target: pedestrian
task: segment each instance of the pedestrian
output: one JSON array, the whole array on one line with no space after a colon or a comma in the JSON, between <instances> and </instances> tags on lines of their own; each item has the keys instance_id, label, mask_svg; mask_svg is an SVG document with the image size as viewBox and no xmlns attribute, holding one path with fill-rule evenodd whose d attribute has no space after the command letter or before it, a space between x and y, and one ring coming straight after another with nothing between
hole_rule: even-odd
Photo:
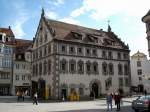
<instances>
[{"instance_id":1,"label":"pedestrian","mask_svg":"<svg viewBox=\"0 0 150 112\"><path fill-rule=\"evenodd\" d=\"M92 90L90 93L90 97L93 101L94 97L94 92Z\"/></svg>"},{"instance_id":2,"label":"pedestrian","mask_svg":"<svg viewBox=\"0 0 150 112\"><path fill-rule=\"evenodd\" d=\"M20 91L17 91L16 96L17 94L17 101L19 101L20 97Z\"/></svg>"},{"instance_id":3,"label":"pedestrian","mask_svg":"<svg viewBox=\"0 0 150 112\"><path fill-rule=\"evenodd\" d=\"M25 94L26 93L22 92L22 100L24 101Z\"/></svg>"},{"instance_id":4,"label":"pedestrian","mask_svg":"<svg viewBox=\"0 0 150 112\"><path fill-rule=\"evenodd\" d=\"M28 90L25 91L25 96L29 95L28 94Z\"/></svg>"},{"instance_id":5,"label":"pedestrian","mask_svg":"<svg viewBox=\"0 0 150 112\"><path fill-rule=\"evenodd\" d=\"M108 112L109 110L109 106L111 111L112 111L112 96L109 92L106 97L107 109Z\"/></svg>"},{"instance_id":6,"label":"pedestrian","mask_svg":"<svg viewBox=\"0 0 150 112\"><path fill-rule=\"evenodd\" d=\"M147 95L147 91L145 89L144 91L144 95L146 96Z\"/></svg>"},{"instance_id":7,"label":"pedestrian","mask_svg":"<svg viewBox=\"0 0 150 112\"><path fill-rule=\"evenodd\" d=\"M117 104L117 111L120 111L120 108L121 96L119 93L115 93L115 98L114 96L115 104L116 106Z\"/></svg>"},{"instance_id":8,"label":"pedestrian","mask_svg":"<svg viewBox=\"0 0 150 112\"><path fill-rule=\"evenodd\" d=\"M38 104L37 98L38 99L37 93L36 91L33 97L33 104L39 105Z\"/></svg>"}]
</instances>

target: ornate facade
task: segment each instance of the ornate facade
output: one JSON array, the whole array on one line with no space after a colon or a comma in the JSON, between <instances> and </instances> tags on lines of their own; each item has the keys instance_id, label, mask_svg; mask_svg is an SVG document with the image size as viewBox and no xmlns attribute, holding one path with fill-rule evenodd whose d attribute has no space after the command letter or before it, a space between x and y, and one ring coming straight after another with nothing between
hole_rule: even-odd
<instances>
[{"instance_id":1,"label":"ornate facade","mask_svg":"<svg viewBox=\"0 0 150 112\"><path fill-rule=\"evenodd\" d=\"M138 51L138 52L132 55L131 58L131 72L132 86L132 90L135 92L144 92L145 89L149 94L150 92L150 68L149 70L150 66L150 61L148 60L146 55L145 54Z\"/></svg>"},{"instance_id":2,"label":"ornate facade","mask_svg":"<svg viewBox=\"0 0 150 112\"><path fill-rule=\"evenodd\" d=\"M147 36L148 46L149 58L150 56L150 9L144 17L142 17L142 21L146 24L146 30Z\"/></svg>"},{"instance_id":3,"label":"ornate facade","mask_svg":"<svg viewBox=\"0 0 150 112\"><path fill-rule=\"evenodd\" d=\"M65 23L53 20L48 19L44 16L44 12L43 10L37 31L35 36L33 45L32 66L32 92L38 91L39 97L44 98L47 93L50 99L60 99L63 97L67 98L73 90L82 97L89 97L90 93L94 91L95 97L99 97L101 94L105 94L108 92L115 92L119 89L123 89L124 92L127 93L129 92L130 84L130 66L129 55L130 49L129 51L128 45L126 45L112 32L110 26L109 27L107 32L105 31L93 29L75 25Z\"/></svg>"},{"instance_id":4,"label":"ornate facade","mask_svg":"<svg viewBox=\"0 0 150 112\"><path fill-rule=\"evenodd\" d=\"M15 95L16 95L17 91L24 92L28 91L27 92L28 94L26 95L30 95L31 79L30 81L31 77L31 53L32 41L28 40L19 39L15 39L14 55L13 60L13 77L12 94Z\"/></svg>"},{"instance_id":5,"label":"ornate facade","mask_svg":"<svg viewBox=\"0 0 150 112\"><path fill-rule=\"evenodd\" d=\"M12 70L13 54L13 50L15 39L15 37L10 27L8 28L0 28L0 95L10 95L11 93L12 86L11 86L13 82L12 81Z\"/></svg>"}]
</instances>

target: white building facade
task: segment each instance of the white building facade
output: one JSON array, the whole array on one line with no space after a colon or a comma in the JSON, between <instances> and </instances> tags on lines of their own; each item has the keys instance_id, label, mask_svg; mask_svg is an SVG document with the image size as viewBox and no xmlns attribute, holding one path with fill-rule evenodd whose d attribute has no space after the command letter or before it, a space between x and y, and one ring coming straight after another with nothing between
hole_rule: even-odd
<instances>
[{"instance_id":1,"label":"white building facade","mask_svg":"<svg viewBox=\"0 0 150 112\"><path fill-rule=\"evenodd\" d=\"M94 92L96 98L103 94L105 94L108 92L115 92L119 89L123 89L124 93L129 93L130 89L130 79L131 81L130 72L129 48L112 32L110 27L108 28L108 32L83 27L52 20L48 19L44 17L44 12L43 10L41 17L39 25L36 33L33 45L32 66L32 92L38 91L39 97L44 98L45 94L45 90L48 90L49 98L54 99L61 99L63 96L67 99L72 91L77 91L75 92L81 96L79 97L89 97L90 93Z\"/></svg>"},{"instance_id":2,"label":"white building facade","mask_svg":"<svg viewBox=\"0 0 150 112\"><path fill-rule=\"evenodd\" d=\"M13 69L13 85L12 94L15 95L18 91L21 92L27 92L28 97L30 95L31 85L31 70L32 72L31 67L31 52L30 48L32 44L32 41L17 39L16 39L16 46L14 54ZM19 42L19 45L17 45L18 44Z\"/></svg>"},{"instance_id":3,"label":"white building facade","mask_svg":"<svg viewBox=\"0 0 150 112\"><path fill-rule=\"evenodd\" d=\"M150 92L150 61L148 60L146 55L145 54L138 51L138 52L132 55L131 58L131 78L132 86L136 88L136 90L134 91L139 92L144 92L146 90L149 94Z\"/></svg>"},{"instance_id":4,"label":"white building facade","mask_svg":"<svg viewBox=\"0 0 150 112\"><path fill-rule=\"evenodd\" d=\"M15 37L10 27L8 28L0 28L0 95L11 95L12 83L12 65L13 55L13 51L14 41Z\"/></svg>"},{"instance_id":5,"label":"white building facade","mask_svg":"<svg viewBox=\"0 0 150 112\"><path fill-rule=\"evenodd\" d=\"M146 32L147 36L146 39L147 37L148 46L149 58L150 56L150 10L149 10L146 15L142 17L142 21L145 23L146 27Z\"/></svg>"}]
</instances>

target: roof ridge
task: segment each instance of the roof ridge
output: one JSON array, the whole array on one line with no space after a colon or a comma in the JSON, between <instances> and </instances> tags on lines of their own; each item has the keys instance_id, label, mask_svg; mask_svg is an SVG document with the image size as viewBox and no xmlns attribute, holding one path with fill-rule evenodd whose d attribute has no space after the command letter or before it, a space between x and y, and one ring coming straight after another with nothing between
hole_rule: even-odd
<instances>
[{"instance_id":1,"label":"roof ridge","mask_svg":"<svg viewBox=\"0 0 150 112\"><path fill-rule=\"evenodd\" d=\"M92 28L88 27L75 24L65 22L57 20L51 19L45 17L46 20L49 21L53 21L54 22L63 24L67 26L69 25L75 27L79 27L83 29L93 30L94 31L99 32L99 33L103 31L104 32L106 31L95 29L97 28Z\"/></svg>"}]
</instances>

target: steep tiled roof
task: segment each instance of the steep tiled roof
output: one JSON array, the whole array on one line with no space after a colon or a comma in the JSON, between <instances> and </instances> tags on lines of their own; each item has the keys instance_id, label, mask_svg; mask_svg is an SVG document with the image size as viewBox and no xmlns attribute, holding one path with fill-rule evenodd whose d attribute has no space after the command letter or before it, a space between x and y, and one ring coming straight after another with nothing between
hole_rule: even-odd
<instances>
[{"instance_id":1,"label":"steep tiled roof","mask_svg":"<svg viewBox=\"0 0 150 112\"><path fill-rule=\"evenodd\" d=\"M69 33L73 31L76 32L86 34L99 34L103 33L99 30L94 29L90 28L83 27L78 25L75 25L67 23L62 22L49 19L46 18L46 22L49 27L49 29L51 32L52 33L56 36L54 37L58 39L63 39L69 34L71 34Z\"/></svg>"},{"instance_id":2,"label":"steep tiled roof","mask_svg":"<svg viewBox=\"0 0 150 112\"><path fill-rule=\"evenodd\" d=\"M81 33L82 39L83 41L86 42L88 41L84 40L84 38L87 39L89 36L92 37L88 39L94 39L94 37L99 38L101 39L99 40L103 40L103 38L115 41L118 43L119 42L123 48L128 49L128 46L124 44L121 40L121 39L118 38L114 33L110 31L111 32L108 32L101 30L94 29L81 26L77 25L75 25L71 24L58 21L49 19L44 17L45 22L47 25L49 30L53 36L53 38L64 40L70 40L71 38L75 38L75 34L74 36L73 33L78 33L80 35ZM78 40L72 40L75 41L80 41L81 43L80 39ZM101 44L95 43L96 44L100 45ZM86 36L87 38L85 38ZM97 41L96 39L95 41ZM103 36L104 35L106 36Z\"/></svg>"},{"instance_id":3,"label":"steep tiled roof","mask_svg":"<svg viewBox=\"0 0 150 112\"><path fill-rule=\"evenodd\" d=\"M32 45L32 41L30 40L17 39L15 40L16 46L15 44L16 48L16 52L26 52L24 51L28 50L28 48Z\"/></svg>"},{"instance_id":4,"label":"steep tiled roof","mask_svg":"<svg viewBox=\"0 0 150 112\"><path fill-rule=\"evenodd\" d=\"M0 28L0 32L3 33L5 33L7 36L14 37L14 35L11 29L12 28Z\"/></svg>"}]
</instances>

